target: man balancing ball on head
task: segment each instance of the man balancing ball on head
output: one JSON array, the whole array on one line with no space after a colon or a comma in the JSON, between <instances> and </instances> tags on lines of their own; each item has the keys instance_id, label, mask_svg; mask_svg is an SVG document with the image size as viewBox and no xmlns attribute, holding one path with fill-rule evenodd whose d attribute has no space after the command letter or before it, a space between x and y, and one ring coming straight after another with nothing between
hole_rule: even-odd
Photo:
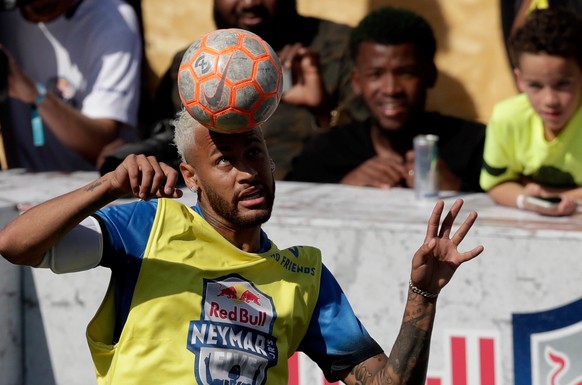
<instances>
[{"instance_id":1,"label":"man balancing ball on head","mask_svg":"<svg viewBox=\"0 0 582 385\"><path fill-rule=\"evenodd\" d=\"M34 207L9 224L0 234L0 253L12 263L51 268L57 272L77 271L101 265L112 269L112 284L100 309L88 327L87 335L99 382L118 384L175 383L207 384L236 378L237 383L262 384L282 384L288 381L288 358L296 351L303 351L320 366L329 382L340 380L347 384L425 384L430 342L438 295L460 265L482 253L482 245L461 253L457 249L477 218L475 211L452 233L453 223L464 202L457 200L442 220L444 202L437 202L430 217L424 242L413 256L408 295L400 332L391 351L387 355L360 323L335 278L322 263L319 250L304 245L280 250L260 227L271 215L275 192L275 185L268 153L259 126L236 134L218 133L201 125L185 110L176 118L175 143L183 159L180 170L188 188L197 194L197 203L192 209L172 199L183 195L175 186L177 171L144 155L130 155L117 168L84 187ZM293 259L302 269L301 273L289 270L276 261L276 257ZM106 205L131 193L142 200L122 205Z\"/></svg>"}]
</instances>

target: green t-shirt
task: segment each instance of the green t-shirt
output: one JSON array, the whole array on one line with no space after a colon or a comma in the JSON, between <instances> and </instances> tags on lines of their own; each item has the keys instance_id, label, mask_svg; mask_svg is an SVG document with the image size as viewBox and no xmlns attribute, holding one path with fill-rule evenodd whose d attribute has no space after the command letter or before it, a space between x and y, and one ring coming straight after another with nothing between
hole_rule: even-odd
<instances>
[{"instance_id":1,"label":"green t-shirt","mask_svg":"<svg viewBox=\"0 0 582 385\"><path fill-rule=\"evenodd\" d=\"M525 94L520 94L500 102L494 108L486 130L486 135L484 153L484 163L480 177L480 185L486 191L503 182L517 180L524 176L541 185L557 187L574 187L582 185L582 108L579 107L575 114L557 137L550 141L545 139L542 119L535 112Z\"/></svg>"}]
</instances>

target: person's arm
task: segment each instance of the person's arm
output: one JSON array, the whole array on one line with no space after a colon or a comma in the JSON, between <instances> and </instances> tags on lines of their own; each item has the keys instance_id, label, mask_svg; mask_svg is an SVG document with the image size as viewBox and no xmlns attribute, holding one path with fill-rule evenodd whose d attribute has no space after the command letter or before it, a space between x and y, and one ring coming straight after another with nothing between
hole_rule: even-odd
<instances>
[{"instance_id":1,"label":"person's arm","mask_svg":"<svg viewBox=\"0 0 582 385\"><path fill-rule=\"evenodd\" d=\"M37 110L40 116L58 139L65 145L91 162L95 162L103 147L115 139L124 124L111 119L94 119L90 118L66 103L49 91L42 97L33 81L19 66L9 52L2 48L8 57L9 67L9 96L28 104L33 105L38 101Z\"/></svg>"},{"instance_id":2,"label":"person's arm","mask_svg":"<svg viewBox=\"0 0 582 385\"><path fill-rule=\"evenodd\" d=\"M52 247L66 234L84 219L100 208L119 198L132 194L142 199L150 199L156 197L180 197L183 193L175 187L177 178L177 171L163 163L159 163L152 157L146 157L142 155L129 155L120 166L89 184L76 190L43 203L30 209L6 226L0 233L0 254L9 261L15 264L34 266L40 264L45 253Z\"/></svg>"},{"instance_id":3,"label":"person's arm","mask_svg":"<svg viewBox=\"0 0 582 385\"><path fill-rule=\"evenodd\" d=\"M525 186L516 181L507 181L499 184L491 188L487 193L495 203L510 207L515 207L524 210L532 211L542 215L553 216L562 216L573 215L577 209L577 193L581 193L582 189L578 188L570 191L567 193L562 190L549 190L538 184L528 183ZM557 204L550 207L544 205L540 205L529 199L532 197L561 197L561 201Z\"/></svg>"},{"instance_id":4,"label":"person's arm","mask_svg":"<svg viewBox=\"0 0 582 385\"><path fill-rule=\"evenodd\" d=\"M477 212L471 212L455 233L451 235L453 223L464 202L460 199L455 202L442 222L440 221L445 202L440 201L436 204L429 221L424 243L413 256L408 296L400 331L389 355L379 354L364 361L354 367L342 379L347 385L366 384L424 384L427 372L431 335L435 317L437 296L445 285L449 282L457 268L463 263L477 257L483 250L483 246L478 246L466 252L458 252L457 247L463 240L477 218Z\"/></svg>"},{"instance_id":5,"label":"person's arm","mask_svg":"<svg viewBox=\"0 0 582 385\"><path fill-rule=\"evenodd\" d=\"M497 204L506 206L511 207L518 207L518 203L517 199L520 194L524 194L524 188L522 184L517 181L508 181L496 185L487 191L490 198Z\"/></svg>"}]
</instances>

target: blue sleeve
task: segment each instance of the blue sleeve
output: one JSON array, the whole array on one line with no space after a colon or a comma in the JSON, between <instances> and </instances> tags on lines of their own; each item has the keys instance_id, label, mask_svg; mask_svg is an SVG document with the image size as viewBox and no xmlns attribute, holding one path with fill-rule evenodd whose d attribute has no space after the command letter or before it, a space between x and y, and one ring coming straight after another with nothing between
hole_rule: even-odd
<instances>
[{"instance_id":1,"label":"blue sleeve","mask_svg":"<svg viewBox=\"0 0 582 385\"><path fill-rule=\"evenodd\" d=\"M121 205L106 207L96 212L95 216L101 224L104 244L101 265L112 269L112 284L115 291L115 297L116 317L114 331L114 343L118 340L130 310L133 295L145 249L148 241L157 208L157 200L152 200L147 202L143 201Z\"/></svg>"},{"instance_id":2,"label":"blue sleeve","mask_svg":"<svg viewBox=\"0 0 582 385\"><path fill-rule=\"evenodd\" d=\"M106 207L96 212L95 215L102 225L104 232L104 247L103 258L101 264L104 266L113 268L116 264L125 262L117 260L134 257L141 259L146 246L153 223L157 207L157 200L139 201L127 204Z\"/></svg>"},{"instance_id":3,"label":"blue sleeve","mask_svg":"<svg viewBox=\"0 0 582 385\"><path fill-rule=\"evenodd\" d=\"M323 265L319 297L308 330L298 349L306 354L317 363L322 370L328 381L334 382L338 380L338 372L349 370L366 359L383 352L383 350L379 345L368 333L355 314L339 284L328 269Z\"/></svg>"}]
</instances>

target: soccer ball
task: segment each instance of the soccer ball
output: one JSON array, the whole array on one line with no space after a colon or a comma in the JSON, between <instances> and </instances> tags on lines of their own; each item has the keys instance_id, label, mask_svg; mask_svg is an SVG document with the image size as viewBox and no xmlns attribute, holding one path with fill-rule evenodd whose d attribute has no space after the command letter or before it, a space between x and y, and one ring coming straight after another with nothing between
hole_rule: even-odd
<instances>
[{"instance_id":1,"label":"soccer ball","mask_svg":"<svg viewBox=\"0 0 582 385\"><path fill-rule=\"evenodd\" d=\"M282 70L280 61L273 49L256 34L240 29L220 29L205 35L190 45L183 56L178 75L178 88L181 100L190 115L207 128L222 133L237 133L249 130L259 125L268 119L276 109L281 98L282 82Z\"/></svg>"}]
</instances>

